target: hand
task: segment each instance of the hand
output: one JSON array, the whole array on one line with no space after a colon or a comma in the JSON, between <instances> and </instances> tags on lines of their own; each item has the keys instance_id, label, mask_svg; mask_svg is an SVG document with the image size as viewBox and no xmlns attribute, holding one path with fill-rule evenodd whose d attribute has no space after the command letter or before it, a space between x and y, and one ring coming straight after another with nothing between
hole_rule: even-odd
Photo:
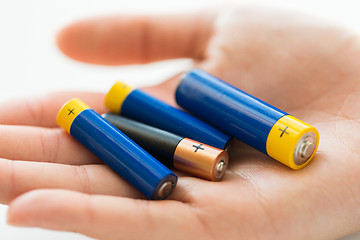
<instances>
[{"instance_id":1,"label":"hand","mask_svg":"<svg viewBox=\"0 0 360 240\"><path fill-rule=\"evenodd\" d=\"M58 42L60 49L71 58L86 62L111 65L143 63L166 59L187 57L194 59L194 66L201 68L253 95L317 127L320 133L320 144L316 157L304 170L294 171L245 145L238 143L231 155L230 166L222 182L211 182L186 176L180 178L178 186L166 201L145 201L137 192L62 130L56 128L55 117L60 106L71 97L78 96L100 113L106 111L103 106L103 95L91 93L61 93L34 100L26 100L1 106L9 115L0 114L0 122L7 125L1 125L0 153L3 158L0 162L0 173L1 185L0 198L3 203L11 202L8 217L9 224L78 232L93 237L103 239L306 239L334 239L359 230L360 182L360 136L360 95L359 40L356 36L344 30L300 16L276 12L232 8L184 15L152 16L118 16L81 21L66 28L59 35ZM174 78L157 86L145 90L171 103L178 80ZM34 190L40 188L54 188L42 190Z\"/></svg>"}]
</instances>

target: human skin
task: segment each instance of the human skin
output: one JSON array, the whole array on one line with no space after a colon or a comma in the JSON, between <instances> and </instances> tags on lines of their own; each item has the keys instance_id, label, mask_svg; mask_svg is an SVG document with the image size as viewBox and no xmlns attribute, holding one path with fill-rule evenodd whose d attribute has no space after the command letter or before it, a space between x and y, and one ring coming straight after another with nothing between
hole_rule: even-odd
<instances>
[{"instance_id":1,"label":"human skin","mask_svg":"<svg viewBox=\"0 0 360 240\"><path fill-rule=\"evenodd\" d=\"M56 115L61 106L71 97L79 97L100 113L107 111L103 103L104 94L79 92L53 93L2 103L0 115L0 202L9 205L8 223L14 225L78 232L98 239L335 239L360 230L360 125L360 63L360 46L358 36L351 32L305 16L269 10L259 10L233 7L195 13L151 16L139 15L123 15L83 20L70 25L60 32L57 40L59 48L69 57L84 62L109 65L140 64L175 58L192 58L195 66L206 71L316 127L320 133L320 143L317 154L310 164L302 170L294 171L244 144L237 142L230 153L230 164L222 182L212 182L180 174L177 189L164 201L151 201L147 200L88 151L56 125ZM143 89L152 94L172 104L175 88L179 80L175 77L161 84Z\"/></svg>"}]
</instances>

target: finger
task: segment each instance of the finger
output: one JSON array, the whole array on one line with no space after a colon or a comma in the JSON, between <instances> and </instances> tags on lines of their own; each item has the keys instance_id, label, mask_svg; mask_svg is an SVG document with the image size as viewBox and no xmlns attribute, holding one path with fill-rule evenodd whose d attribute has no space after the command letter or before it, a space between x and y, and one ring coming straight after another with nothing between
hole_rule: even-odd
<instances>
[{"instance_id":1,"label":"finger","mask_svg":"<svg viewBox=\"0 0 360 240\"><path fill-rule=\"evenodd\" d=\"M79 92L55 92L34 96L27 96L22 98L7 100L0 103L1 107L0 116L0 124L17 125L28 125L48 127L56 127L56 116L61 107L69 100L76 97L81 99L97 112L102 113L106 111L104 104L104 94L99 93Z\"/></svg>"},{"instance_id":2,"label":"finger","mask_svg":"<svg viewBox=\"0 0 360 240\"><path fill-rule=\"evenodd\" d=\"M39 227L56 230L69 231L78 232L99 239L204 239L209 234L205 231L198 217L197 211L189 205L176 201L157 201L137 200L119 197L101 196L93 196L69 191L59 190L38 190L26 194L20 197L11 203L8 214L8 223L13 225Z\"/></svg>"},{"instance_id":3,"label":"finger","mask_svg":"<svg viewBox=\"0 0 360 240\"><path fill-rule=\"evenodd\" d=\"M202 58L205 47L211 35L214 18L215 14L208 12L151 16L149 15L126 15L96 18L80 21L73 24L65 28L59 33L57 41L59 47L65 54L74 59L85 62L110 65L141 63L173 58L181 58L188 57L196 59Z\"/></svg>"},{"instance_id":4,"label":"finger","mask_svg":"<svg viewBox=\"0 0 360 240\"><path fill-rule=\"evenodd\" d=\"M42 163L36 162L13 161L4 159L0 159L0 202L4 204L8 203L16 197L28 191L41 188L57 188L73 190L93 194L105 194L138 198L145 198L111 169L105 165L93 165L73 166L61 164Z\"/></svg>"},{"instance_id":5,"label":"finger","mask_svg":"<svg viewBox=\"0 0 360 240\"><path fill-rule=\"evenodd\" d=\"M17 160L19 159L28 161L47 162L75 165L102 163L97 157L72 137L67 134L63 129L57 128L47 128L23 126L0 125L0 157L8 159Z\"/></svg>"}]
</instances>

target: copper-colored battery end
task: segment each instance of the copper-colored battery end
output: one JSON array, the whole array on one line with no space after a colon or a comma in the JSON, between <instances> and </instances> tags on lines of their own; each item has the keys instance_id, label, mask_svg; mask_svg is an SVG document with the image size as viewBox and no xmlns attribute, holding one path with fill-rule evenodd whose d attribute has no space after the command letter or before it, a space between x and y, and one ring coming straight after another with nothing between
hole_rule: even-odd
<instances>
[{"instance_id":1,"label":"copper-colored battery end","mask_svg":"<svg viewBox=\"0 0 360 240\"><path fill-rule=\"evenodd\" d=\"M217 181L221 180L227 168L228 164L228 155L226 151L192 140L184 138L178 144L174 154L174 158L173 163L175 168L181 171L186 172L195 176L203 178L208 180Z\"/></svg>"}]
</instances>

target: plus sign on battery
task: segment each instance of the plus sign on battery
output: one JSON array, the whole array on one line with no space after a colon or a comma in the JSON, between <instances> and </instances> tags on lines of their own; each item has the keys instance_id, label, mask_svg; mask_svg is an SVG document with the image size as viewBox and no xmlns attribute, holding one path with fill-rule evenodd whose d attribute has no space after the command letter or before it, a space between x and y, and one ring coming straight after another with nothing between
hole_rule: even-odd
<instances>
[{"instance_id":1,"label":"plus sign on battery","mask_svg":"<svg viewBox=\"0 0 360 240\"><path fill-rule=\"evenodd\" d=\"M71 109L68 109L69 112L68 115L72 114L76 114L74 112L74 107L73 109L69 110Z\"/></svg>"},{"instance_id":2,"label":"plus sign on battery","mask_svg":"<svg viewBox=\"0 0 360 240\"><path fill-rule=\"evenodd\" d=\"M202 144L197 145L199 146L194 145L191 147L195 147L194 153L195 152L197 152L200 148L200 150L204 150L204 148L202 148Z\"/></svg>"},{"instance_id":3,"label":"plus sign on battery","mask_svg":"<svg viewBox=\"0 0 360 240\"><path fill-rule=\"evenodd\" d=\"M279 129L281 132L280 138L285 134L289 135L289 132L285 131L288 129L288 126L286 126L285 129L283 129L279 128Z\"/></svg>"}]
</instances>

